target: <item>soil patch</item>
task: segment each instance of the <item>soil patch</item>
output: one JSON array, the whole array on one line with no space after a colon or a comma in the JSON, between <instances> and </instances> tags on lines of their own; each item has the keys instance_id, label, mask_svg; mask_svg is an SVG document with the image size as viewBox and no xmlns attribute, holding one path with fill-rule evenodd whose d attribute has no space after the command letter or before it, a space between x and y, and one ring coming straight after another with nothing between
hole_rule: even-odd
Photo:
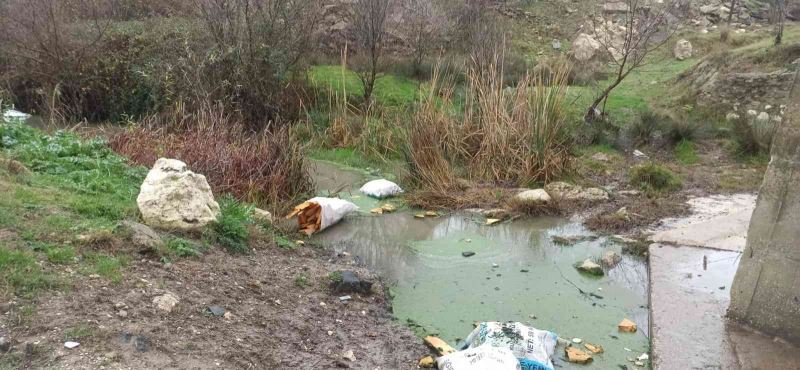
<instances>
[{"instance_id":1,"label":"soil patch","mask_svg":"<svg viewBox=\"0 0 800 370\"><path fill-rule=\"evenodd\" d=\"M416 367L417 360L429 352L409 329L392 321L383 285L375 276L346 257L321 249L306 247L290 250L269 247L258 249L246 256L235 256L213 249L200 258L181 260L173 264L165 264L147 259L132 261L126 269L122 283L114 284L102 279L85 276L63 267L63 278L71 283L72 291L42 293L32 314L23 303L13 302L7 313L0 316L0 327L11 340L17 367L42 368L94 369L104 367L125 369L162 368L334 368L338 367L403 369ZM329 291L330 273L341 270L352 270L375 281L372 295L351 294L351 299L343 301ZM170 313L160 311L153 302L153 298L172 293L180 300ZM64 349L64 340L74 340L80 343L79 348ZM217 316L207 309L211 306L224 309L225 315ZM352 350L356 360L352 361L341 356Z\"/></svg>"}]
</instances>

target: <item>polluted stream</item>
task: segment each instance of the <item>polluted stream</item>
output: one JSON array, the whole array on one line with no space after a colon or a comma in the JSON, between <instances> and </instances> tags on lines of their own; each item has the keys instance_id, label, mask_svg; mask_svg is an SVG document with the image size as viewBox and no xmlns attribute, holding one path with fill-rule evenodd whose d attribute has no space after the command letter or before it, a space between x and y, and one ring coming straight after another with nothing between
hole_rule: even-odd
<instances>
[{"instance_id":1,"label":"polluted stream","mask_svg":"<svg viewBox=\"0 0 800 370\"><path fill-rule=\"evenodd\" d=\"M314 236L314 240L339 252L348 252L381 276L391 287L393 314L402 323L408 325L418 333L437 335L458 349L477 321L513 321L553 332L565 339L581 338L582 342L601 345L606 352L594 356L590 368L635 368L630 360L649 352L648 272L644 260L621 253L622 246L609 238L592 234L580 223L557 217L530 217L487 226L484 217L467 213L457 213L419 219L413 216L421 211L406 208L400 199L377 200L358 193L358 188L365 182L378 177L362 170L346 168L327 162L315 161L311 170L321 196L343 189L338 195L358 205L361 209L336 225ZM609 249L622 255L621 262L599 278L581 273L573 265L588 258L598 259ZM557 368L587 368L566 361L562 345L556 349L553 361ZM637 333L619 333L617 326L624 317L637 323ZM369 210L388 203L398 206L398 212L374 215ZM563 246L552 241L553 236L584 237L573 245ZM475 253L470 257L464 257L464 252Z\"/></svg>"}]
</instances>

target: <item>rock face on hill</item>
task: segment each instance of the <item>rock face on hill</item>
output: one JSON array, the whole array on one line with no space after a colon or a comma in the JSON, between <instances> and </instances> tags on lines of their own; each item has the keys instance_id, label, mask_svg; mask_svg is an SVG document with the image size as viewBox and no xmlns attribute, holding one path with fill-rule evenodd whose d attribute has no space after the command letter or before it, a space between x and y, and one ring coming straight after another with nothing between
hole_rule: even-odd
<instances>
[{"instance_id":1,"label":"rock face on hill","mask_svg":"<svg viewBox=\"0 0 800 370\"><path fill-rule=\"evenodd\" d=\"M724 108L737 112L745 112L752 109L757 111L767 106L778 107L787 103L795 77L795 73L786 68L769 71L740 71L724 64L725 62L711 58L703 61L681 76L680 81L688 85L691 92L696 94L699 105Z\"/></svg>"},{"instance_id":2,"label":"rock face on hill","mask_svg":"<svg viewBox=\"0 0 800 370\"><path fill-rule=\"evenodd\" d=\"M193 172L188 169L186 164L178 160L162 158L155 163L153 169L148 173L137 198L137 204L145 223L153 227L164 229L189 230L197 230L216 220L220 210L219 204L215 201L209 185L204 176Z\"/></svg>"}]
</instances>

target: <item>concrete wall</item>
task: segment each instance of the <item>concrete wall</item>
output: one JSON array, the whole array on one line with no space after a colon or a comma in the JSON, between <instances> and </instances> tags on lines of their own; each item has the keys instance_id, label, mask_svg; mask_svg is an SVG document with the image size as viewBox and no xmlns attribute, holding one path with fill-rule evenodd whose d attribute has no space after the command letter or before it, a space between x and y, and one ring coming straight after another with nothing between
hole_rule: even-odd
<instances>
[{"instance_id":1,"label":"concrete wall","mask_svg":"<svg viewBox=\"0 0 800 370\"><path fill-rule=\"evenodd\" d=\"M730 317L748 324L757 329L800 343L800 70L795 75L794 83L785 118L773 143L771 158L750 224L747 243L731 291Z\"/></svg>"}]
</instances>

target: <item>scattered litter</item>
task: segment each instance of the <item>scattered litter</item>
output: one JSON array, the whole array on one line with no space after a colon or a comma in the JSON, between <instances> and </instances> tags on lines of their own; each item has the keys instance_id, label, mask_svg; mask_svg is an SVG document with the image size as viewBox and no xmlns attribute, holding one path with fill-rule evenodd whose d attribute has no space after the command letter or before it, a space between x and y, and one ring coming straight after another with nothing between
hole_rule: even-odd
<instances>
[{"instance_id":1,"label":"scattered litter","mask_svg":"<svg viewBox=\"0 0 800 370\"><path fill-rule=\"evenodd\" d=\"M346 296L340 296L339 299L341 302L345 302L350 300L353 298L349 295L344 295Z\"/></svg>"},{"instance_id":2,"label":"scattered litter","mask_svg":"<svg viewBox=\"0 0 800 370\"><path fill-rule=\"evenodd\" d=\"M382 205L381 208L384 212L389 213L395 212L397 209L397 207L395 205L387 203L387 204Z\"/></svg>"},{"instance_id":3,"label":"scattered litter","mask_svg":"<svg viewBox=\"0 0 800 370\"><path fill-rule=\"evenodd\" d=\"M619 323L618 327L620 332L624 332L633 333L637 331L637 327L635 323L630 320L626 318Z\"/></svg>"},{"instance_id":4,"label":"scattered litter","mask_svg":"<svg viewBox=\"0 0 800 370\"><path fill-rule=\"evenodd\" d=\"M296 245L301 246L305 245L305 242L302 240L296 240L295 243Z\"/></svg>"},{"instance_id":5,"label":"scattered litter","mask_svg":"<svg viewBox=\"0 0 800 370\"><path fill-rule=\"evenodd\" d=\"M369 196L376 198L381 199L398 195L403 193L403 189L399 187L396 183L389 181L385 179L376 180L370 181L363 185L360 189L361 192Z\"/></svg>"},{"instance_id":6,"label":"scattered litter","mask_svg":"<svg viewBox=\"0 0 800 370\"><path fill-rule=\"evenodd\" d=\"M580 338L574 338L573 337L572 342L578 344L582 343L582 339Z\"/></svg>"},{"instance_id":7,"label":"scattered litter","mask_svg":"<svg viewBox=\"0 0 800 370\"><path fill-rule=\"evenodd\" d=\"M632 352L632 350L626 347L623 348L623 349L628 352Z\"/></svg>"},{"instance_id":8,"label":"scattered litter","mask_svg":"<svg viewBox=\"0 0 800 370\"><path fill-rule=\"evenodd\" d=\"M17 110L11 109L6 111L3 114L3 118L10 121L11 120L26 120L31 117L31 115Z\"/></svg>"},{"instance_id":9,"label":"scattered litter","mask_svg":"<svg viewBox=\"0 0 800 370\"><path fill-rule=\"evenodd\" d=\"M486 225L490 226L501 222L503 220L499 219L489 218L487 219L486 220Z\"/></svg>"},{"instance_id":10,"label":"scattered litter","mask_svg":"<svg viewBox=\"0 0 800 370\"><path fill-rule=\"evenodd\" d=\"M448 344L440 338L433 336L427 336L424 340L425 344L433 350L435 351L438 356L441 356L456 352L455 349ZM442 368L441 366L438 367Z\"/></svg>"},{"instance_id":11,"label":"scattered litter","mask_svg":"<svg viewBox=\"0 0 800 370\"><path fill-rule=\"evenodd\" d=\"M318 304L322 307L325 307L326 305L326 303L324 302L320 302L320 304Z\"/></svg>"},{"instance_id":12,"label":"scattered litter","mask_svg":"<svg viewBox=\"0 0 800 370\"><path fill-rule=\"evenodd\" d=\"M425 218L425 214L423 213L417 213L413 216L416 218L421 218L419 219Z\"/></svg>"},{"instance_id":13,"label":"scattered litter","mask_svg":"<svg viewBox=\"0 0 800 370\"><path fill-rule=\"evenodd\" d=\"M77 347L81 344L80 343L72 341L68 341L64 343L64 347L69 348L67 349L72 349Z\"/></svg>"},{"instance_id":14,"label":"scattered litter","mask_svg":"<svg viewBox=\"0 0 800 370\"><path fill-rule=\"evenodd\" d=\"M470 243L472 242L472 240L468 238L469 239L465 239L465 242Z\"/></svg>"},{"instance_id":15,"label":"scattered litter","mask_svg":"<svg viewBox=\"0 0 800 370\"><path fill-rule=\"evenodd\" d=\"M591 352L595 354L599 354L604 352L604 350L602 346L589 343L584 343L584 347Z\"/></svg>"},{"instance_id":16,"label":"scattered litter","mask_svg":"<svg viewBox=\"0 0 800 370\"><path fill-rule=\"evenodd\" d=\"M527 369L552 369L553 365L551 361L557 342L557 335L551 332L530 327L518 322L482 322L472 331L465 341L465 347L474 349L486 345L510 350L517 358L522 368ZM490 367L480 367L481 369L494 368ZM443 363L439 362L440 368Z\"/></svg>"},{"instance_id":17,"label":"scattered litter","mask_svg":"<svg viewBox=\"0 0 800 370\"><path fill-rule=\"evenodd\" d=\"M433 211L427 211L423 214L427 217L437 217L440 215L437 212Z\"/></svg>"},{"instance_id":18,"label":"scattered litter","mask_svg":"<svg viewBox=\"0 0 800 370\"><path fill-rule=\"evenodd\" d=\"M327 330L327 334L328 336L332 336L334 333L334 332L329 330L328 332Z\"/></svg>"},{"instance_id":19,"label":"scattered litter","mask_svg":"<svg viewBox=\"0 0 800 370\"><path fill-rule=\"evenodd\" d=\"M649 355L647 353L643 353L642 355L637 358L640 361L645 361L649 359Z\"/></svg>"},{"instance_id":20,"label":"scattered litter","mask_svg":"<svg viewBox=\"0 0 800 370\"><path fill-rule=\"evenodd\" d=\"M377 214L381 214L383 213L383 209L381 208L375 208L370 210L370 213Z\"/></svg>"},{"instance_id":21,"label":"scattered litter","mask_svg":"<svg viewBox=\"0 0 800 370\"><path fill-rule=\"evenodd\" d=\"M316 197L297 206L294 209L286 218L289 219L296 216L301 230L308 235L325 229L339 222L348 214L354 211L358 210L358 206L348 201L336 198L332 198Z\"/></svg>"},{"instance_id":22,"label":"scattered litter","mask_svg":"<svg viewBox=\"0 0 800 370\"><path fill-rule=\"evenodd\" d=\"M466 350L448 354L437 359L437 365L439 369L476 370L483 370L487 369L498 370L516 370L520 368L520 364L512 351L507 348L498 348L487 344L474 348L464 349Z\"/></svg>"},{"instance_id":23,"label":"scattered litter","mask_svg":"<svg viewBox=\"0 0 800 370\"><path fill-rule=\"evenodd\" d=\"M435 361L432 356L428 356L421 358L418 364L420 368L433 368L435 364Z\"/></svg>"},{"instance_id":24,"label":"scattered litter","mask_svg":"<svg viewBox=\"0 0 800 370\"><path fill-rule=\"evenodd\" d=\"M566 357L568 361L572 363L583 364L588 364L593 360L591 355L575 347L569 346L565 348Z\"/></svg>"},{"instance_id":25,"label":"scattered litter","mask_svg":"<svg viewBox=\"0 0 800 370\"><path fill-rule=\"evenodd\" d=\"M639 367L644 367L645 365L645 363L641 361L635 361L634 364L635 365Z\"/></svg>"},{"instance_id":26,"label":"scattered litter","mask_svg":"<svg viewBox=\"0 0 800 370\"><path fill-rule=\"evenodd\" d=\"M475 255L475 252L469 251L464 251L463 253L462 251L462 256L465 257L471 257Z\"/></svg>"},{"instance_id":27,"label":"scattered litter","mask_svg":"<svg viewBox=\"0 0 800 370\"><path fill-rule=\"evenodd\" d=\"M499 266L500 265L496 263L492 263L492 268L498 268Z\"/></svg>"}]
</instances>

